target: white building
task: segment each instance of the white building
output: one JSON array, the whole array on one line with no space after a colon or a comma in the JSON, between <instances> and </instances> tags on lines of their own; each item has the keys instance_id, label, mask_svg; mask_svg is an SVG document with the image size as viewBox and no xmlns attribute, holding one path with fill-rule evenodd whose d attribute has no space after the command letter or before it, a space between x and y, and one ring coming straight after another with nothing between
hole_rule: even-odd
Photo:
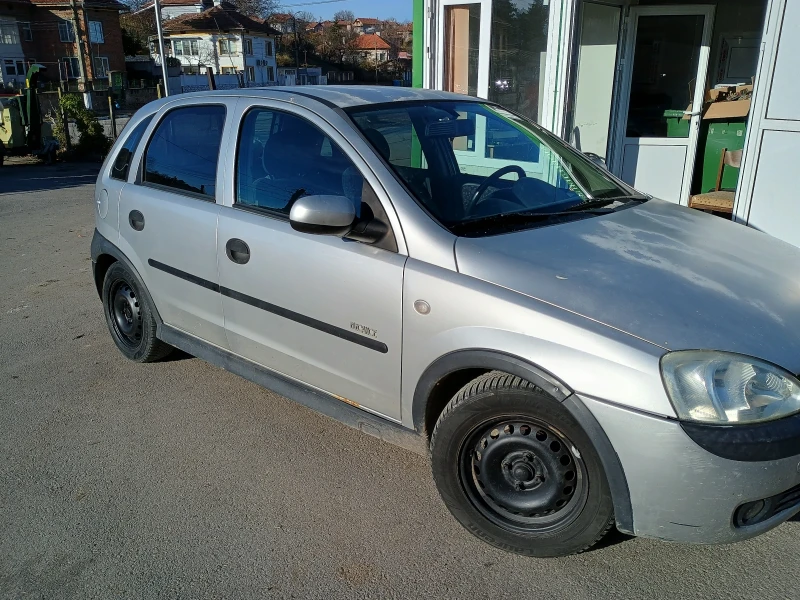
<instances>
[{"instance_id":1,"label":"white building","mask_svg":"<svg viewBox=\"0 0 800 600\"><path fill-rule=\"evenodd\" d=\"M208 67L213 68L215 74L237 75L245 86L257 86L274 84L276 80L276 36L281 35L269 26L239 13L232 4L222 2L200 13L185 13L164 22L164 34L165 52L180 61L183 73L188 75L205 73ZM157 44L153 44L152 49L156 62L160 64Z\"/></svg>"},{"instance_id":2,"label":"white building","mask_svg":"<svg viewBox=\"0 0 800 600\"><path fill-rule=\"evenodd\" d=\"M213 0L160 0L162 21L168 20L186 14L193 14L200 13L214 6ZM137 12L142 12L153 9L153 2L150 2Z\"/></svg>"},{"instance_id":3,"label":"white building","mask_svg":"<svg viewBox=\"0 0 800 600\"><path fill-rule=\"evenodd\" d=\"M13 18L4 16L0 18L0 87L11 85L19 86L24 85L25 77L25 59L20 40L20 32L17 21Z\"/></svg>"}]
</instances>

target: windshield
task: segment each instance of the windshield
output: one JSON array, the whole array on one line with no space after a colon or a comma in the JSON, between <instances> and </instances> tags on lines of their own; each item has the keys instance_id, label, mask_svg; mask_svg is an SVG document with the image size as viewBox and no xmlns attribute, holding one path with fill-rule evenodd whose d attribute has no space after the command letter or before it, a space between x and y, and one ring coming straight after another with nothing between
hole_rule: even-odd
<instances>
[{"instance_id":1,"label":"windshield","mask_svg":"<svg viewBox=\"0 0 800 600\"><path fill-rule=\"evenodd\" d=\"M646 199L557 138L522 118L495 105L471 102L434 101L425 103L399 103L395 106L359 107L349 111L350 117L379 154L386 160L416 198L440 223L458 235L469 232L498 233L497 228L507 231L512 221L514 229L537 226L566 218L584 218L598 213L597 208L604 206L619 206L619 202Z\"/></svg>"}]
</instances>

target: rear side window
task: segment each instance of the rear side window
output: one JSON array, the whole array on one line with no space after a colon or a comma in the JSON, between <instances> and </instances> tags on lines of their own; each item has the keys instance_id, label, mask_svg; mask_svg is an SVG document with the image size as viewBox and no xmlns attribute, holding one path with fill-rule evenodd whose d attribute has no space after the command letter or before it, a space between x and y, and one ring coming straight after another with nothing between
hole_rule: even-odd
<instances>
[{"instance_id":1,"label":"rear side window","mask_svg":"<svg viewBox=\"0 0 800 600\"><path fill-rule=\"evenodd\" d=\"M119 180L126 181L129 173L130 165L133 156L145 130L152 119L152 114L141 121L130 134L120 150L112 166L110 177Z\"/></svg>"},{"instance_id":2,"label":"rear side window","mask_svg":"<svg viewBox=\"0 0 800 600\"><path fill-rule=\"evenodd\" d=\"M204 106L200 105L174 109L168 113L158 125L150 141L146 151L143 181L149 183L187 192L211 199L215 198L217 166L225 118L225 107L217 105Z\"/></svg>"}]
</instances>

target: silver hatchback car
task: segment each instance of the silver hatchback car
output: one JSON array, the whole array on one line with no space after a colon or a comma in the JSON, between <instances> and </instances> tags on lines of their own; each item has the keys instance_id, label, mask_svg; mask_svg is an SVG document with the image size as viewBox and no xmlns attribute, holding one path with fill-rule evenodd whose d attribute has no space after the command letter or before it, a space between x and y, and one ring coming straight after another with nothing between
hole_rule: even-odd
<instances>
[{"instance_id":1,"label":"silver hatchback car","mask_svg":"<svg viewBox=\"0 0 800 600\"><path fill-rule=\"evenodd\" d=\"M96 229L91 249L95 281L112 338L125 357L142 362L158 360L175 346L387 441L430 453L434 479L448 509L472 534L505 550L535 556L560 556L589 549L613 526L626 533L682 542L723 543L746 539L770 530L800 510L800 251L757 231L640 194L552 135L499 105L460 95L408 89L334 86L237 90L183 95L148 104L132 118L101 169L96 188Z\"/></svg>"}]
</instances>

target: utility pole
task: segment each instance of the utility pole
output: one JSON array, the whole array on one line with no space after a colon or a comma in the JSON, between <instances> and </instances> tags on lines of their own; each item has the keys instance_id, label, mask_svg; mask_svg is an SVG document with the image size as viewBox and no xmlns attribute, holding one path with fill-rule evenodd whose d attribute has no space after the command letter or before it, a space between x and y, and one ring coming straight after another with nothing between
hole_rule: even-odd
<instances>
[{"instance_id":1,"label":"utility pole","mask_svg":"<svg viewBox=\"0 0 800 600\"><path fill-rule=\"evenodd\" d=\"M79 67L79 86L83 85L83 91L82 93L85 107L92 110L92 98L91 93L88 88L87 72L82 43L78 26L79 20L77 6L75 0L70 0L70 4L73 17L72 24L74 40L77 48Z\"/></svg>"},{"instance_id":2,"label":"utility pole","mask_svg":"<svg viewBox=\"0 0 800 600\"><path fill-rule=\"evenodd\" d=\"M162 74L164 82L164 90L165 96L169 96L169 84L167 64L167 57L164 49L163 34L162 29L160 4L159 0L154 0L155 19L156 23L159 46L159 51L161 59Z\"/></svg>"},{"instance_id":3,"label":"utility pole","mask_svg":"<svg viewBox=\"0 0 800 600\"><path fill-rule=\"evenodd\" d=\"M293 20L293 25L295 41L295 55L296 69L300 70L299 69L299 40L297 28L297 21L296 16L293 12L292 16ZM297 73L297 78L299 81L299 70Z\"/></svg>"}]
</instances>

